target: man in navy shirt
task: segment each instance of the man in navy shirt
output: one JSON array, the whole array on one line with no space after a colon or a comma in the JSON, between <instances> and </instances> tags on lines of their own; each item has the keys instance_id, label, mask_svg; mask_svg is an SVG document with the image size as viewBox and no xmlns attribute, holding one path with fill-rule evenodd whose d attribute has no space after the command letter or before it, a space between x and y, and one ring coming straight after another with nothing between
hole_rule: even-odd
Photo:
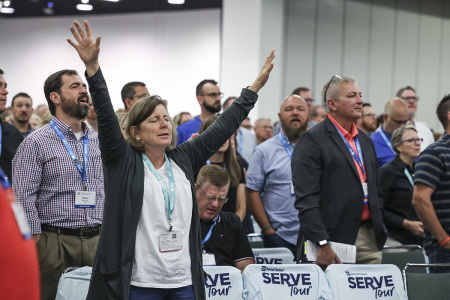
<instances>
[{"instance_id":1,"label":"man in navy shirt","mask_svg":"<svg viewBox=\"0 0 450 300\"><path fill-rule=\"evenodd\" d=\"M425 228L424 247L429 259L429 263L450 263L450 257L450 171L448 167L450 163L450 95L446 95L439 104L436 111L438 117L445 130L443 137L439 140L433 143L423 151L416 164L414 178L414 191L412 203L417 213ZM430 268L430 272L435 273L450 272L450 268L439 267L435 268Z\"/></svg>"},{"instance_id":2,"label":"man in navy shirt","mask_svg":"<svg viewBox=\"0 0 450 300\"><path fill-rule=\"evenodd\" d=\"M213 115L221 111L221 98L223 95L220 91L216 81L211 79L205 79L198 84L196 90L197 99L199 104L201 108L201 113L196 117L192 120L185 123L177 127L177 131L178 137L177 145L181 144L189 139L193 133L197 133L200 126L203 120L209 116Z\"/></svg>"},{"instance_id":3,"label":"man in navy shirt","mask_svg":"<svg viewBox=\"0 0 450 300\"><path fill-rule=\"evenodd\" d=\"M391 138L392 134L396 129L406 125L409 121L409 114L408 107L404 100L400 98L393 98L386 103L384 111L383 120L383 124L370 136L374 144L379 166L380 167L389 162L395 157L395 153L392 147L391 142Z\"/></svg>"}]
</instances>

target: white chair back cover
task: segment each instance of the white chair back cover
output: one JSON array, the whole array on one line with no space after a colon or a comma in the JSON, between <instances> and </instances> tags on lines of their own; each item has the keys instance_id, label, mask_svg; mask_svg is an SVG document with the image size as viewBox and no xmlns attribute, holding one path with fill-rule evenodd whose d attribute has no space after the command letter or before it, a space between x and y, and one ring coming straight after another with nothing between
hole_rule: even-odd
<instances>
[{"instance_id":1,"label":"white chair back cover","mask_svg":"<svg viewBox=\"0 0 450 300\"><path fill-rule=\"evenodd\" d=\"M241 300L242 298L243 285L242 280L241 271L235 267L227 266L204 266L204 270L207 274L205 277L205 287L206 295L207 299L218 299Z\"/></svg>"},{"instance_id":2,"label":"white chair back cover","mask_svg":"<svg viewBox=\"0 0 450 300\"><path fill-rule=\"evenodd\" d=\"M403 284L401 272L395 265L389 264L366 265L350 264L334 264L327 267L325 274L328 280L333 299L338 300L342 299L349 300L358 300L362 299L367 300L373 299L380 300L407 300Z\"/></svg>"},{"instance_id":3,"label":"white chair back cover","mask_svg":"<svg viewBox=\"0 0 450 300\"><path fill-rule=\"evenodd\" d=\"M63 274L60 279L58 284L57 291L56 300L85 300L87 296L88 291L92 272L92 267L85 266Z\"/></svg>"},{"instance_id":4,"label":"white chair back cover","mask_svg":"<svg viewBox=\"0 0 450 300\"><path fill-rule=\"evenodd\" d=\"M255 257L255 263L258 264L295 264L294 260L294 256L292 252L288 249L283 247L277 248L256 248L252 249Z\"/></svg>"},{"instance_id":5,"label":"white chair back cover","mask_svg":"<svg viewBox=\"0 0 450 300\"><path fill-rule=\"evenodd\" d=\"M260 265L255 264L247 266L243 273L244 299L254 300L255 299L261 300L286 299L309 299L314 300L318 299L323 300L332 299L326 278L324 273L316 264L292 264L270 265Z\"/></svg>"}]
</instances>

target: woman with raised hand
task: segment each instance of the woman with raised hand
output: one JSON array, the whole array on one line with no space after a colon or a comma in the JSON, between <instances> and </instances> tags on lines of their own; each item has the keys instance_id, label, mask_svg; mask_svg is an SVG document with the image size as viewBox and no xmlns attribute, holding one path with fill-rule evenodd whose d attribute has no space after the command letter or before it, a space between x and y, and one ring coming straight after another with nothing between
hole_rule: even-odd
<instances>
[{"instance_id":1,"label":"woman with raised hand","mask_svg":"<svg viewBox=\"0 0 450 300\"><path fill-rule=\"evenodd\" d=\"M271 51L258 77L250 87L243 89L241 95L210 128L194 139L175 148L176 136L167 109L166 101L157 96L150 96L139 100L130 111L124 139L112 106L109 94L98 61L101 36L93 40L89 23L84 21L85 32L76 20L70 29L76 41L67 40L77 51L86 68L86 75L97 116L99 140L104 167L105 199L103 222L88 295L88 299L136 299L140 297L151 299L205 299L199 219L193 174L234 134L257 100L257 93L265 84L273 67L274 50Z\"/></svg>"}]
</instances>

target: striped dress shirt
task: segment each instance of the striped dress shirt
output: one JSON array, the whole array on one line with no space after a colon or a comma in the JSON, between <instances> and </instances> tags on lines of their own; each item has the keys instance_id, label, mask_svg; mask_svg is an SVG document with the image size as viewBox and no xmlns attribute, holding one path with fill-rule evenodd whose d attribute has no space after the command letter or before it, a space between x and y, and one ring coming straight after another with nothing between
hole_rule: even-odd
<instances>
[{"instance_id":1,"label":"striped dress shirt","mask_svg":"<svg viewBox=\"0 0 450 300\"><path fill-rule=\"evenodd\" d=\"M88 135L88 163L86 172L87 180L87 190L95 192L95 208L75 208L75 192L83 190L82 179L62 141L49 124L31 133L20 145L13 160L13 190L18 201L23 205L30 227L32 234L41 234L41 225L46 224L58 227L77 229L84 227L94 227L102 223L104 202L104 188L102 164L97 133L82 123L82 136ZM72 128L53 116L54 121L63 133L82 166L84 165L83 138L77 140Z\"/></svg>"}]
</instances>

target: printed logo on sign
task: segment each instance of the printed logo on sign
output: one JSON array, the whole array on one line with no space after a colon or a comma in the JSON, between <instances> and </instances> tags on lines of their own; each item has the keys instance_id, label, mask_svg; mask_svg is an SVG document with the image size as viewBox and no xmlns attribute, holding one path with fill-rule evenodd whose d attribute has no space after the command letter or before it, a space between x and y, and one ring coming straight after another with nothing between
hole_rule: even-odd
<instances>
[{"instance_id":1,"label":"printed logo on sign","mask_svg":"<svg viewBox=\"0 0 450 300\"><path fill-rule=\"evenodd\" d=\"M260 257L255 255L256 263L257 264L282 264L282 259L280 258L274 258Z\"/></svg>"},{"instance_id":2,"label":"printed logo on sign","mask_svg":"<svg viewBox=\"0 0 450 300\"><path fill-rule=\"evenodd\" d=\"M261 269L261 271L266 271L266 266L262 266Z\"/></svg>"},{"instance_id":3,"label":"printed logo on sign","mask_svg":"<svg viewBox=\"0 0 450 300\"><path fill-rule=\"evenodd\" d=\"M392 275L382 276L359 276L362 275L367 275L367 273L348 273L352 276L348 277L349 288L354 289L371 289L375 291L375 299L386 297L392 297L395 288L393 280Z\"/></svg>"},{"instance_id":4,"label":"printed logo on sign","mask_svg":"<svg viewBox=\"0 0 450 300\"><path fill-rule=\"evenodd\" d=\"M268 273L266 272L262 273L263 279L264 277L263 283L268 284L285 285L289 288L291 297L295 295L308 295L312 289L311 274L309 273L284 273L280 272L276 272ZM280 268L271 268L267 267L267 270L272 269L278 269L285 270Z\"/></svg>"},{"instance_id":5,"label":"printed logo on sign","mask_svg":"<svg viewBox=\"0 0 450 300\"><path fill-rule=\"evenodd\" d=\"M172 239L176 239L176 233L173 233L172 235Z\"/></svg>"},{"instance_id":6,"label":"printed logo on sign","mask_svg":"<svg viewBox=\"0 0 450 300\"><path fill-rule=\"evenodd\" d=\"M221 274L208 274L205 278L205 286L207 290L208 296L209 297L219 295L217 296L228 295L231 288L230 276L229 273L223 273Z\"/></svg>"}]
</instances>

